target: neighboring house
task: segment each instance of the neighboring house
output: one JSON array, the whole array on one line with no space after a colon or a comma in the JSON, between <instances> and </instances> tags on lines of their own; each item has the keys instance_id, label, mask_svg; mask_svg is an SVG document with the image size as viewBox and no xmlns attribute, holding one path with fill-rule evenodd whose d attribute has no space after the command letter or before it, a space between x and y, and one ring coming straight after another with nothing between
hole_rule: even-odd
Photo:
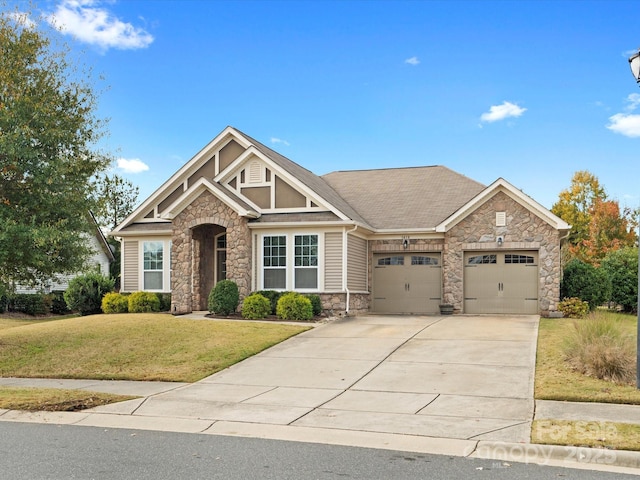
<instances>
[{"instance_id":1,"label":"neighboring house","mask_svg":"<svg viewBox=\"0 0 640 480\"><path fill-rule=\"evenodd\" d=\"M570 226L502 178L487 187L443 166L333 172L323 176L316 175L236 129L228 126L157 190L111 233L122 241L122 292L142 290L172 293L172 312L177 314L206 309L208 293L218 280L227 279L237 282L242 297L257 289L291 290L320 294L324 308L337 312L436 313L442 303L452 304L456 312L479 313L549 314L558 308L560 275L560 245Z\"/></svg>"},{"instance_id":2,"label":"neighboring house","mask_svg":"<svg viewBox=\"0 0 640 480\"><path fill-rule=\"evenodd\" d=\"M115 259L114 255L105 237L92 214L91 221L94 226L94 235L87 235L87 241L93 253L88 259L87 264L89 268L99 270L104 276L109 276L110 272L110 265ZM49 293L55 291L65 291L68 287L70 281L77 276L87 272L79 272L75 274L61 275L35 286L31 287L16 285L16 293Z\"/></svg>"}]
</instances>

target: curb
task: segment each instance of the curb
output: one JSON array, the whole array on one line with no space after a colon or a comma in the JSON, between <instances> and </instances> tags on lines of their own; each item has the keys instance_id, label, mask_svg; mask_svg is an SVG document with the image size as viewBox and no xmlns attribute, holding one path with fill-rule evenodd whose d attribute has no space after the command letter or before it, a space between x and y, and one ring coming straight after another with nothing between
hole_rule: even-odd
<instances>
[{"instance_id":1,"label":"curb","mask_svg":"<svg viewBox=\"0 0 640 480\"><path fill-rule=\"evenodd\" d=\"M526 444L485 441L479 441L476 450L468 457L500 461L527 463L532 463L543 465L563 466L569 468L588 468L600 470L609 470L616 467L630 469L640 469L640 451L611 450L599 448L568 446L560 446L541 444ZM636 470L632 473L639 474Z\"/></svg>"}]
</instances>

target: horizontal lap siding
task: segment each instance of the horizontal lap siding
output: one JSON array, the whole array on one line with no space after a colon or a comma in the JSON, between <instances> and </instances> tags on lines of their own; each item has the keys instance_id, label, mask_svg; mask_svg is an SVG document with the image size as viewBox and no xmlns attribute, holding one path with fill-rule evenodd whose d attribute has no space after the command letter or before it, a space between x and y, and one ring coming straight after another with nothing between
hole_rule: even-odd
<instances>
[{"instance_id":1,"label":"horizontal lap siding","mask_svg":"<svg viewBox=\"0 0 640 480\"><path fill-rule=\"evenodd\" d=\"M342 238L342 232L331 232L325 234L325 290L332 291L339 291L343 290L342 285L342 259L343 255Z\"/></svg>"},{"instance_id":2,"label":"horizontal lap siding","mask_svg":"<svg viewBox=\"0 0 640 480\"><path fill-rule=\"evenodd\" d=\"M358 291L367 291L367 240L358 237L348 236L348 246L347 285L349 290Z\"/></svg>"},{"instance_id":3,"label":"horizontal lap siding","mask_svg":"<svg viewBox=\"0 0 640 480\"><path fill-rule=\"evenodd\" d=\"M123 247L123 267L122 289L123 291L132 292L139 290L139 241L126 241L125 239Z\"/></svg>"}]
</instances>

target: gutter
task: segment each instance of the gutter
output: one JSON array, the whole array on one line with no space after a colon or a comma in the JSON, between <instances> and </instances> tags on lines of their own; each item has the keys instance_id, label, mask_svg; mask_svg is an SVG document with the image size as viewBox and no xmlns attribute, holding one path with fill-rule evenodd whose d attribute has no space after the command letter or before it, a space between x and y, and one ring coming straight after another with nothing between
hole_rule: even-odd
<instances>
[{"instance_id":1,"label":"gutter","mask_svg":"<svg viewBox=\"0 0 640 480\"><path fill-rule=\"evenodd\" d=\"M354 225L353 229L347 231L345 226L343 241L343 278L344 286L346 293L345 316L349 314L350 298L350 291L348 287L347 266L348 235L354 232L358 229L358 225Z\"/></svg>"}]
</instances>

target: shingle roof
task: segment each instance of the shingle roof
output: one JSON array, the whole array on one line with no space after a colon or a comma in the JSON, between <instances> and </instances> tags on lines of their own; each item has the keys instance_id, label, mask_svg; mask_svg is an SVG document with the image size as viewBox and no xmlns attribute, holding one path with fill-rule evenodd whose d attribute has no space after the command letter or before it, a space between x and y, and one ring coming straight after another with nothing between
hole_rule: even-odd
<instances>
[{"instance_id":1,"label":"shingle roof","mask_svg":"<svg viewBox=\"0 0 640 480\"><path fill-rule=\"evenodd\" d=\"M467 177L442 166L428 166L424 167L396 168L373 170L338 171L327 174L321 177L372 226L377 229L400 229L433 228L460 208L483 190L485 186Z\"/></svg>"}]
</instances>

